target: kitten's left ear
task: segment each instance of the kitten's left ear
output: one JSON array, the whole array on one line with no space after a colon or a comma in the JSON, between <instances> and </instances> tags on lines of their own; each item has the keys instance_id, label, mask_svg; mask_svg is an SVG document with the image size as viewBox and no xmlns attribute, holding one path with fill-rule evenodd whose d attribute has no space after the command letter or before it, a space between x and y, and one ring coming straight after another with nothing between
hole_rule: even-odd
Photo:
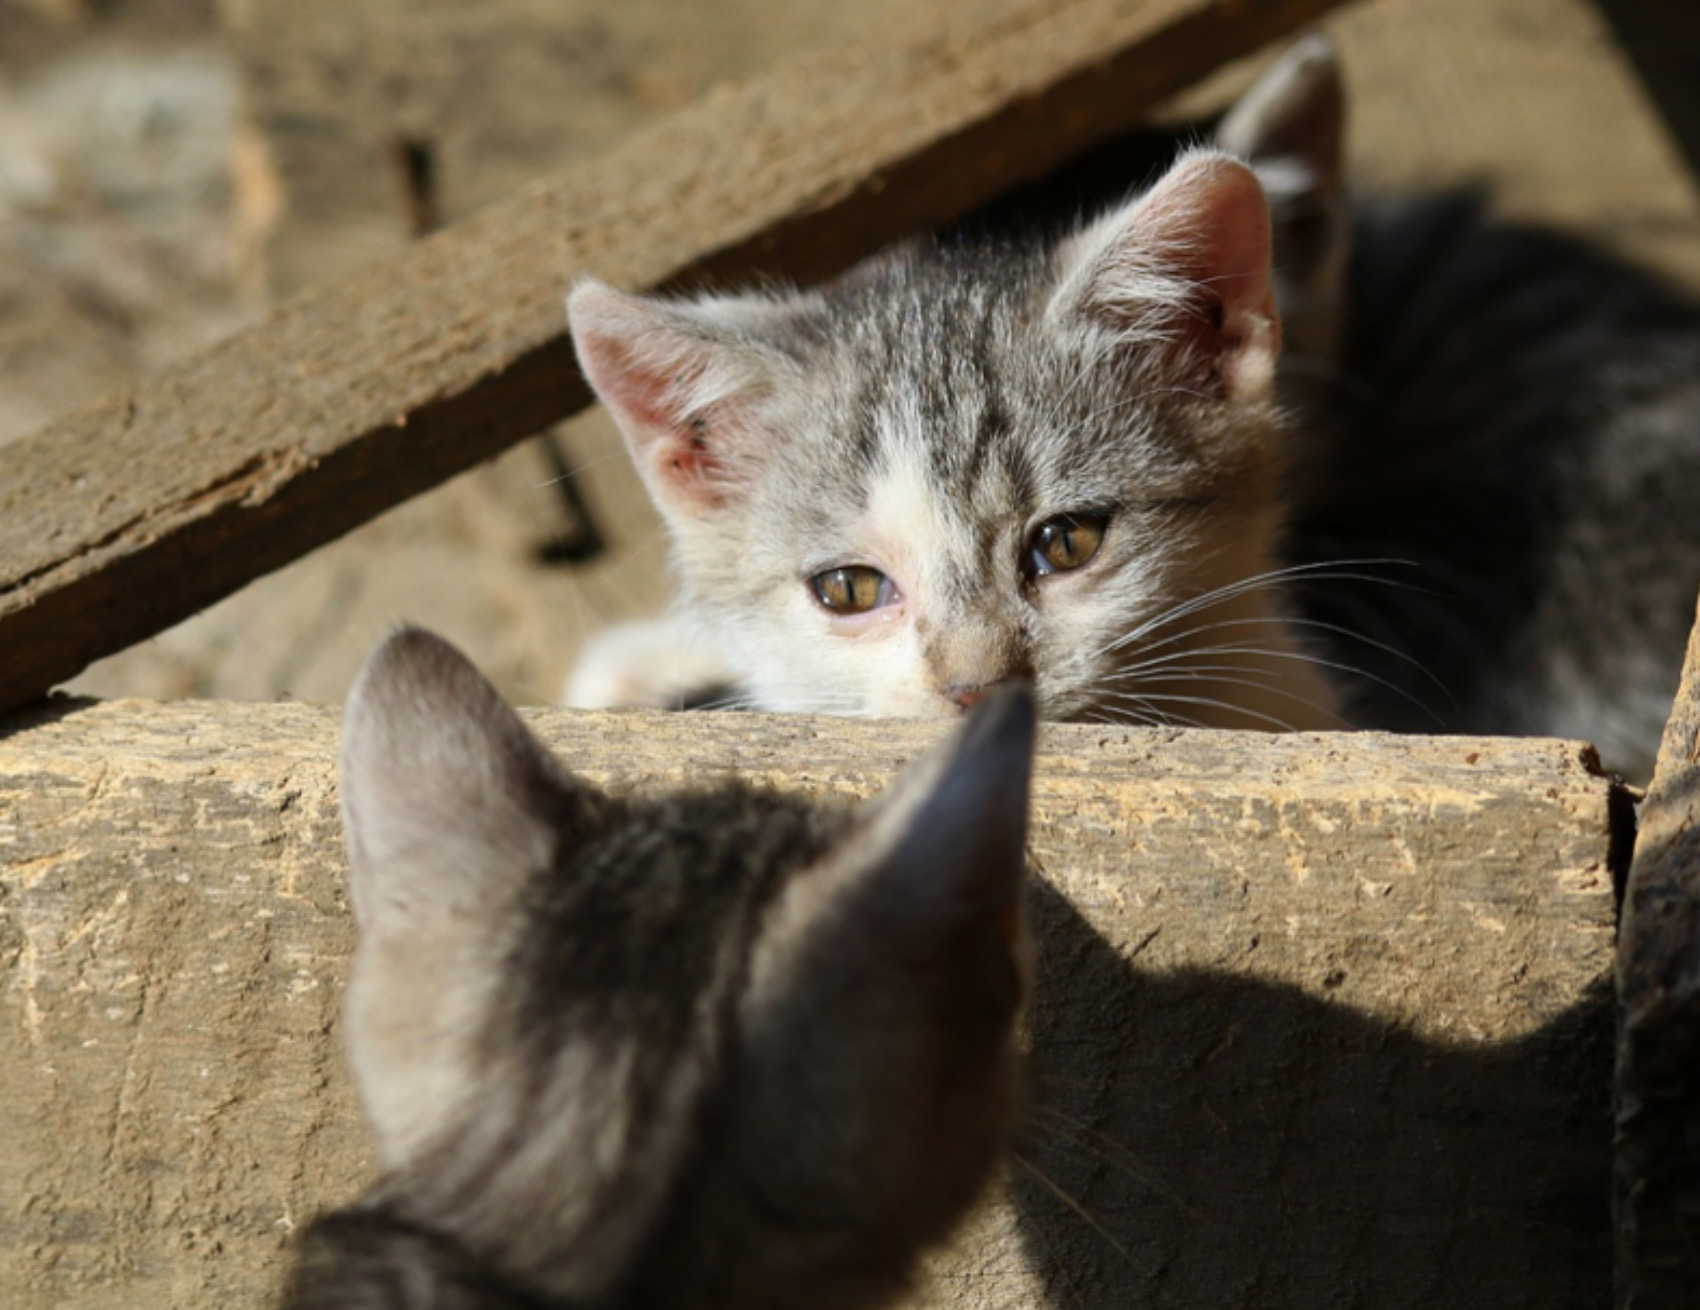
<instances>
[{"instance_id":1,"label":"kitten's left ear","mask_svg":"<svg viewBox=\"0 0 1700 1310\"><path fill-rule=\"evenodd\" d=\"M1280 345L1280 328L1271 275L1271 231L1268 205L1257 177L1243 164L1222 152L1202 150L1185 155L1149 192L1095 222L1065 243L1059 252L1059 280L1047 311L1054 325L1086 327L1134 349L1160 351L1189 385L1220 398L1253 399L1269 394Z\"/></svg>"},{"instance_id":2,"label":"kitten's left ear","mask_svg":"<svg viewBox=\"0 0 1700 1310\"><path fill-rule=\"evenodd\" d=\"M363 936L402 936L428 922L444 922L490 902L557 857L559 844L592 815L601 793L562 768L469 661L447 642L422 629L403 628L386 639L369 658L349 698L344 721L340 782L356 917Z\"/></svg>"}]
</instances>

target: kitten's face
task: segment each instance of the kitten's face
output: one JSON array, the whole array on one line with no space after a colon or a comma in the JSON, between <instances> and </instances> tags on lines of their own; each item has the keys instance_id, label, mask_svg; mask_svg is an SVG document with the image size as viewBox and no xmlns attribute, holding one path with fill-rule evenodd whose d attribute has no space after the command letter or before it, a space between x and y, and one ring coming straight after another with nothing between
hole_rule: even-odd
<instances>
[{"instance_id":1,"label":"kitten's face","mask_svg":"<svg viewBox=\"0 0 1700 1310\"><path fill-rule=\"evenodd\" d=\"M1255 592L1193 614L1189 601L1269 569L1280 520L1281 452L1271 388L1279 335L1270 280L1268 211L1254 175L1227 157L1202 151L1185 158L1150 192L1053 247L915 246L870 262L824 292L781 299L719 298L678 305L626 297L595 285L579 289L570 310L585 371L615 414L673 534L684 603L764 708L910 716L954 712L1009 675L1032 676L1047 717L1076 717L1123 706L1137 677L1156 706L1167 667L1203 640L1195 630L1212 621L1262 622Z\"/></svg>"},{"instance_id":2,"label":"kitten's face","mask_svg":"<svg viewBox=\"0 0 1700 1310\"><path fill-rule=\"evenodd\" d=\"M594 1302L867 1305L898 1286L920 1247L944 1235L996 1169L1015 1102L1014 1030L1024 983L1020 906L1032 710L1025 696L1006 692L886 796L854 815L732 787L653 803L614 801L563 770L453 649L421 632L402 632L377 652L350 701L342 778L360 939L346 1009L351 1058L388 1175L367 1204L443 1235L513 1284Z\"/></svg>"}]
</instances>

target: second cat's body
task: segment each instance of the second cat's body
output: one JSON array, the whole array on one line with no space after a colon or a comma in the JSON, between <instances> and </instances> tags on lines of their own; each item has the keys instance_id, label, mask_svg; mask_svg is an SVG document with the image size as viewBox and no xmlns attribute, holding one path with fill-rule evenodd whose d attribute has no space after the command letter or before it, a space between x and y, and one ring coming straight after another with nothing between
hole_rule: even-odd
<instances>
[{"instance_id":1,"label":"second cat's body","mask_svg":"<svg viewBox=\"0 0 1700 1310\"><path fill-rule=\"evenodd\" d=\"M1641 272L1556 232L1493 221L1479 195L1460 194L1362 208L1356 228L1348 320L1337 370L1312 390L1300 413L1321 448L1298 483L1284 558L1323 571L1336 559L1392 558L1405 562L1375 577L1336 578L1295 589L1295 606L1323 635L1355 721L1398 730L1576 737L1597 744L1607 765L1645 780L1674 695L1700 580L1700 307Z\"/></svg>"}]
</instances>

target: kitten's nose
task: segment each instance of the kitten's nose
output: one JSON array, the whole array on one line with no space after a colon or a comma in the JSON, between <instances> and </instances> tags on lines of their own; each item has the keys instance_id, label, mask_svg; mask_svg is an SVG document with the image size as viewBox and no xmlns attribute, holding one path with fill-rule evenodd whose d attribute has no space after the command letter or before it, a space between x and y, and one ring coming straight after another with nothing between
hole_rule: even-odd
<instances>
[{"instance_id":1,"label":"kitten's nose","mask_svg":"<svg viewBox=\"0 0 1700 1310\"><path fill-rule=\"evenodd\" d=\"M951 700L961 710L965 712L983 700L989 689L987 686L958 686L949 688L944 693L947 699Z\"/></svg>"},{"instance_id":2,"label":"kitten's nose","mask_svg":"<svg viewBox=\"0 0 1700 1310\"><path fill-rule=\"evenodd\" d=\"M960 684L948 688L941 694L965 713L1002 687L1018 684L1031 686L1031 675L1023 670L987 683L975 684Z\"/></svg>"}]
</instances>

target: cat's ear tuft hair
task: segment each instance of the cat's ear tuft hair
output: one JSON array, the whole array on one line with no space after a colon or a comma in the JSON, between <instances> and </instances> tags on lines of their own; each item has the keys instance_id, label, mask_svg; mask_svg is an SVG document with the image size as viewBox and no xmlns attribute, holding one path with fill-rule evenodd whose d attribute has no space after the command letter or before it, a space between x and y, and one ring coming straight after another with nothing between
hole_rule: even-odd
<instances>
[{"instance_id":1,"label":"cat's ear tuft hair","mask_svg":"<svg viewBox=\"0 0 1700 1310\"><path fill-rule=\"evenodd\" d=\"M579 362L587 380L616 421L650 493L665 513L695 515L735 500L748 477L747 456L762 440L760 401L771 392L783 358L754 339L753 331L785 311L779 304L756 297L705 298L686 303L629 295L594 280L581 283L567 299L567 314Z\"/></svg>"},{"instance_id":2,"label":"cat's ear tuft hair","mask_svg":"<svg viewBox=\"0 0 1700 1310\"><path fill-rule=\"evenodd\" d=\"M369 658L349 697L344 719L340 781L356 918L363 935L405 934L425 920L443 920L499 897L557 857L560 845L593 812L601 793L563 770L474 666L449 643L419 628L402 628L385 639Z\"/></svg>"},{"instance_id":3,"label":"cat's ear tuft hair","mask_svg":"<svg viewBox=\"0 0 1700 1310\"><path fill-rule=\"evenodd\" d=\"M1219 398L1254 399L1269 394L1280 346L1280 327L1272 282L1270 217L1267 202L1257 178L1247 166L1221 151L1197 150L1183 156L1148 192L1085 228L1061 247L1058 285L1048 308L1054 322L1085 324L1133 348L1161 351L1188 386Z\"/></svg>"}]
</instances>

